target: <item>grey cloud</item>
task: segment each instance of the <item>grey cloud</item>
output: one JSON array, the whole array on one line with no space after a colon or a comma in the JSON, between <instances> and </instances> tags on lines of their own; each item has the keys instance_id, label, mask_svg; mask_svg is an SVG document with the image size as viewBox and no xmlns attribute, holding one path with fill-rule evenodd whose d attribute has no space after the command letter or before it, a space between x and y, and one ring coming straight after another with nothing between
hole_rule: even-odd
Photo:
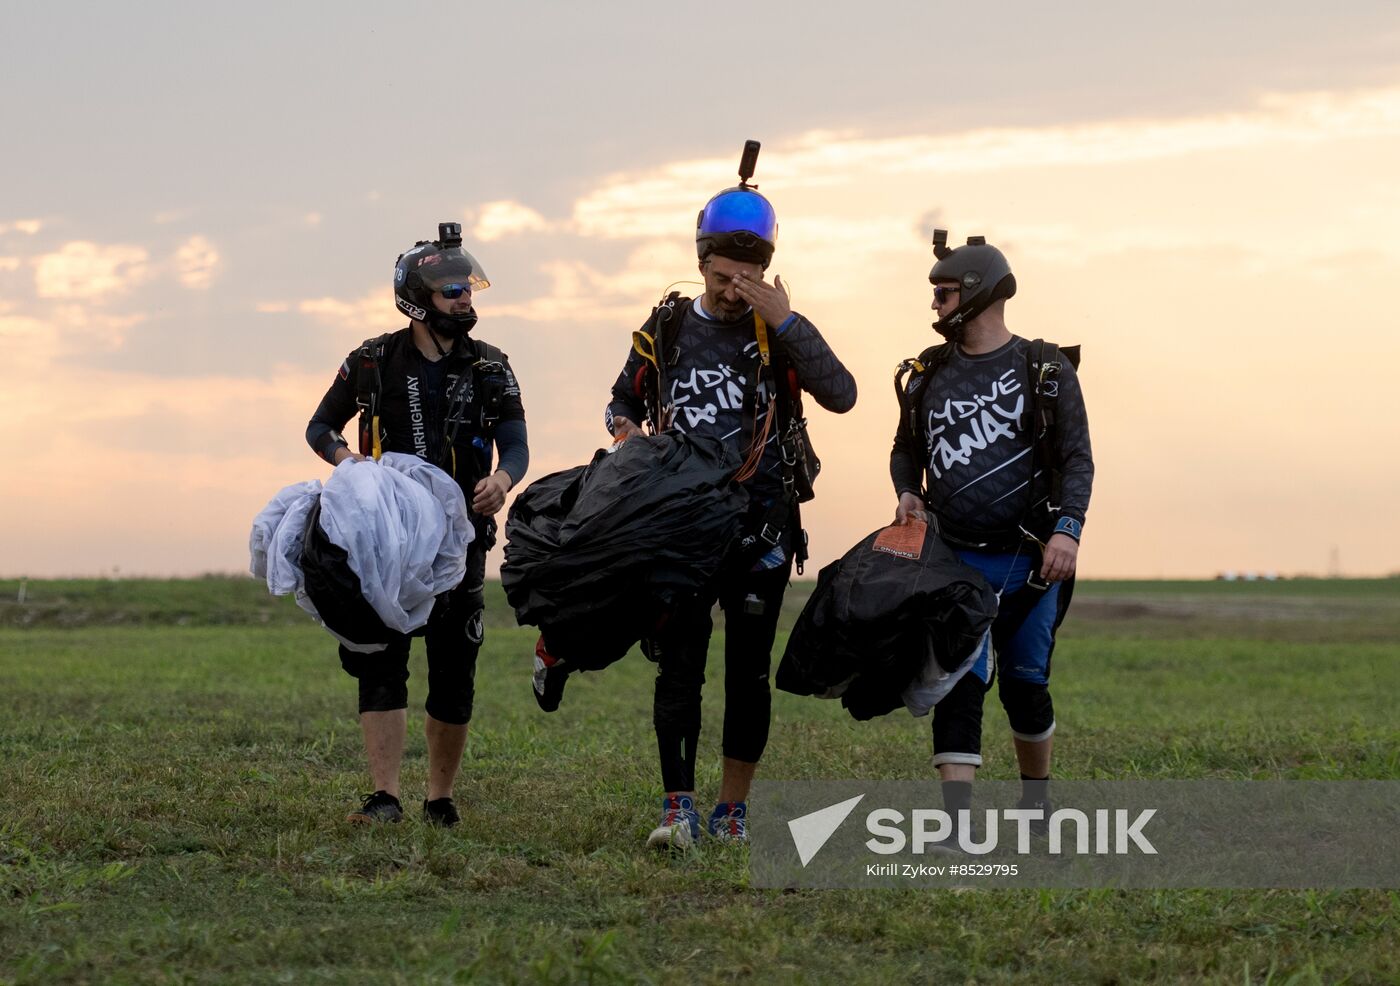
<instances>
[{"instance_id":1,"label":"grey cloud","mask_svg":"<svg viewBox=\"0 0 1400 986\"><path fill-rule=\"evenodd\" d=\"M517 199L556 212L597 175L735 148L749 135L772 141L817 128L857 128L871 135L1185 113L1249 103L1259 91L1347 87L1393 77L1394 7L1380 0L1338 6L1321 16L1315 3L1285 0L1264 7L1189 0L1171 5L1023 4L1001 14L927 3L877 3L816 17L808 5L774 3L746 10L741 25L698 29L687 11L627 0L599 10L582 5L504 6L473 11L470 35L444 57L454 70L436 71L423 37L434 16L394 17L342 5L331 19L319 8L255 3L225 10L168 5L159 17L132 19L121 8L93 8L76 22L60 7L29 6L14 16L0 45L0 81L31 96L6 107L6 132L36 135L25 151L0 162L0 178L15 199L61 209L78 223L129 225L215 197L245 224L263 208L330 211L379 188L384 209L401 200ZM751 52L770 42L781 53L776 71ZM455 96L463 109L462 126L442 125ZM32 43L43 37L63 37L61 47ZM440 8L444 27L461 18ZM54 126L79 115L83 126Z\"/></svg>"}]
</instances>

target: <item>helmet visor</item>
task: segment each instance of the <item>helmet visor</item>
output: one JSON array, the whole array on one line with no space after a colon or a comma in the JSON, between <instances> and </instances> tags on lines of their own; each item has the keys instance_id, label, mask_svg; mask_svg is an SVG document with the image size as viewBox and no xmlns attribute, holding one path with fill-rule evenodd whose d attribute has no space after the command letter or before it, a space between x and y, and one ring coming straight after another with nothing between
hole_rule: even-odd
<instances>
[{"instance_id":1,"label":"helmet visor","mask_svg":"<svg viewBox=\"0 0 1400 986\"><path fill-rule=\"evenodd\" d=\"M462 247L443 249L432 256L439 258L420 264L415 270L429 290L440 291L444 288L466 287L475 292L490 287L490 282L484 270L472 255ZM454 290L454 295L460 295L460 290Z\"/></svg>"}]
</instances>

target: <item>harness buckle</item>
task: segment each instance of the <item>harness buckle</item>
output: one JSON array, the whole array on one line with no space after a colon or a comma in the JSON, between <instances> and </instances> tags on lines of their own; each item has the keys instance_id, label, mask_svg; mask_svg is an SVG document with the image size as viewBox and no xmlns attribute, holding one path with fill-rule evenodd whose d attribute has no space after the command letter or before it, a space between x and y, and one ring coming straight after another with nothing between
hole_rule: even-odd
<instances>
[{"instance_id":1,"label":"harness buckle","mask_svg":"<svg viewBox=\"0 0 1400 986\"><path fill-rule=\"evenodd\" d=\"M1025 524L1018 524L1018 528L1024 539L1037 545L1042 549L1046 547L1045 543L1026 528Z\"/></svg>"}]
</instances>

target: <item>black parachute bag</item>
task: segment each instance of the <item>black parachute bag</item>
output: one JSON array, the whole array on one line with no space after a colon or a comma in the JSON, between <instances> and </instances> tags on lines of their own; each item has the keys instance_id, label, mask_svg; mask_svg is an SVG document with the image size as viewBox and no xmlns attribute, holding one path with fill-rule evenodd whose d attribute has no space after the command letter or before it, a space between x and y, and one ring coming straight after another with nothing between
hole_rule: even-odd
<instances>
[{"instance_id":1,"label":"black parachute bag","mask_svg":"<svg viewBox=\"0 0 1400 986\"><path fill-rule=\"evenodd\" d=\"M931 656L947 672L955 671L981 640L997 613L997 597L980 572L963 564L930 527L919 523L884 528L870 534L840 559L822 568L816 586L792 631L776 677L777 688L800 695L839 696L854 719L869 719L902 706L902 693L921 674Z\"/></svg>"},{"instance_id":2,"label":"black parachute bag","mask_svg":"<svg viewBox=\"0 0 1400 986\"><path fill-rule=\"evenodd\" d=\"M739 462L718 440L675 434L636 436L608 450L599 450L589 464L546 476L527 487L514 501L507 522L502 584L519 624L540 626L547 650L579 670L597 670L621 658L682 600L704 588L733 554L748 506L748 491L731 480Z\"/></svg>"},{"instance_id":3,"label":"black parachute bag","mask_svg":"<svg viewBox=\"0 0 1400 986\"><path fill-rule=\"evenodd\" d=\"M384 624L373 608L364 598L359 580L349 565L347 552L330 541L320 525L321 505L319 499L309 512L301 559L305 590L324 625L341 637L359 644L381 644L389 642L399 635Z\"/></svg>"}]
</instances>

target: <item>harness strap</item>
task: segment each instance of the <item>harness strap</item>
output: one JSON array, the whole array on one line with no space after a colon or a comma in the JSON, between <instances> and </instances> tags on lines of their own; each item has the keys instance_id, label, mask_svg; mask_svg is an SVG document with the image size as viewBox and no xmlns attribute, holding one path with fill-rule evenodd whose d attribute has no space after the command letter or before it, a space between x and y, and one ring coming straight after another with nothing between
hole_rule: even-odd
<instances>
[{"instance_id":1,"label":"harness strap","mask_svg":"<svg viewBox=\"0 0 1400 986\"><path fill-rule=\"evenodd\" d=\"M361 424L359 438L360 454L371 455L376 461L381 458L383 451L379 401L382 388L381 363L385 351L387 335L365 340L359 351L359 365L357 375L356 403L360 410Z\"/></svg>"},{"instance_id":2,"label":"harness strap","mask_svg":"<svg viewBox=\"0 0 1400 986\"><path fill-rule=\"evenodd\" d=\"M443 431L445 451L441 457L455 479L457 472L455 442L465 409L475 400L479 411L477 424L483 439L489 440L496 425L499 421L505 393L504 377L507 358L502 351L487 343L472 339L475 357L448 396ZM383 429L381 424L382 364L390 333L365 341L358 352L356 403L360 411L360 452L379 460L383 453Z\"/></svg>"},{"instance_id":3,"label":"harness strap","mask_svg":"<svg viewBox=\"0 0 1400 986\"><path fill-rule=\"evenodd\" d=\"M654 393L642 393L651 420L652 434L659 434L664 430L668 416L666 392L666 369L679 361L679 349L667 349L668 332L677 310L686 299L681 298L680 291L672 291L654 308L648 326L651 331L641 330L633 334L634 348L645 361L637 379L639 387L645 377L645 367L648 362L654 370Z\"/></svg>"},{"instance_id":4,"label":"harness strap","mask_svg":"<svg viewBox=\"0 0 1400 986\"><path fill-rule=\"evenodd\" d=\"M919 357L906 359L897 366L894 383L898 402L901 409L902 426L907 428L911 443L917 451L924 445L922 424L919 413L920 405L920 396L929 379L951 358L950 344L944 343L927 348ZM927 501L929 491L921 486L920 495Z\"/></svg>"},{"instance_id":5,"label":"harness strap","mask_svg":"<svg viewBox=\"0 0 1400 986\"><path fill-rule=\"evenodd\" d=\"M641 328L633 333L633 350L655 368L659 367L656 352L656 343L655 336Z\"/></svg>"},{"instance_id":6,"label":"harness strap","mask_svg":"<svg viewBox=\"0 0 1400 986\"><path fill-rule=\"evenodd\" d=\"M1035 478L1045 459L1048 445L1054 442L1060 368L1057 345L1037 338L1028 351L1028 376L1031 386L1031 442L1030 477L1027 485L1026 504L1022 524L1023 530L1030 521L1035 507Z\"/></svg>"},{"instance_id":7,"label":"harness strap","mask_svg":"<svg viewBox=\"0 0 1400 986\"><path fill-rule=\"evenodd\" d=\"M506 357L503 352L487 343L476 342L477 357L471 368L475 388L479 393L479 423L488 435L499 421L505 393Z\"/></svg>"},{"instance_id":8,"label":"harness strap","mask_svg":"<svg viewBox=\"0 0 1400 986\"><path fill-rule=\"evenodd\" d=\"M804 567L809 555L808 537L802 523L801 504L796 487L795 478L799 452L797 444L803 440L800 431L805 425L801 399L801 391L795 368L788 365L785 354L781 347L770 352L766 323L755 311L755 331L763 364L773 366L773 383L776 389L770 409L776 404L782 433L779 439L784 493L781 509L788 513L794 531L793 550L795 569L798 575L804 574Z\"/></svg>"}]
</instances>

